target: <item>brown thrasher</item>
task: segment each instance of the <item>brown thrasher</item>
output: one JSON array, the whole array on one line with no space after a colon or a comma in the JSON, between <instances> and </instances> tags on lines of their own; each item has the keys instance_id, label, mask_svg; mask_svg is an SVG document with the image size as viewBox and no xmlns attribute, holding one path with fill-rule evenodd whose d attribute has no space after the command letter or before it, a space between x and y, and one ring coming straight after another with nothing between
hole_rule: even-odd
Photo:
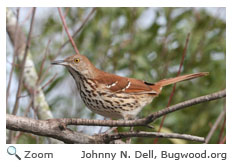
<instances>
[{"instance_id":1,"label":"brown thrasher","mask_svg":"<svg viewBox=\"0 0 232 167\"><path fill-rule=\"evenodd\" d=\"M88 108L92 111L98 114L102 115L106 117L120 119L118 118L129 119L134 119L144 106L152 101L154 97L158 96L162 89L162 87L182 81L191 79L207 75L207 72L203 72L192 74L185 75L159 81L155 83L150 83L132 78L123 77L108 73L100 70L95 67L88 59L88 58L82 55L73 55L65 59L52 62L52 64L59 65L64 65L68 70L73 77L76 83L78 90L83 101Z\"/></svg>"}]
</instances>

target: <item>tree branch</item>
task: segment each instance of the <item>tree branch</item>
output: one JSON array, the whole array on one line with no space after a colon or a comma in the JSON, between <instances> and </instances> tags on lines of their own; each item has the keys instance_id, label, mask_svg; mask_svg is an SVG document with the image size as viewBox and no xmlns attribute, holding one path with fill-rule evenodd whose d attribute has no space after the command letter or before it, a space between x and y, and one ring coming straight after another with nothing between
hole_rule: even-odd
<instances>
[{"instance_id":1,"label":"tree branch","mask_svg":"<svg viewBox=\"0 0 232 167\"><path fill-rule=\"evenodd\" d=\"M201 103L218 99L222 98L226 96L226 91L224 90L212 94L200 97L183 102L164 109L150 115L144 118L135 120L92 120L72 118L53 119L45 120L38 120L22 117L11 115L6 116L7 129L26 132L31 133L38 135L52 137L59 140L63 141L66 143L108 143L111 141L129 137L148 137L177 138L189 140L193 141L204 142L204 138L200 137L183 134L179 134L171 133L173 134L168 134L153 132L126 132L111 134L100 134L92 136L70 130L65 126L70 125L83 125L92 126L90 125L99 126L112 126L110 127L119 126L146 126L150 123L162 116L187 107Z\"/></svg>"},{"instance_id":2,"label":"tree branch","mask_svg":"<svg viewBox=\"0 0 232 167\"><path fill-rule=\"evenodd\" d=\"M164 115L168 114L181 109L205 102L211 101L222 98L226 97L226 90L223 90L221 91L207 95L199 97L189 100L186 101L172 106L159 111L153 114L152 114L145 118L147 123L149 123Z\"/></svg>"},{"instance_id":3,"label":"tree branch","mask_svg":"<svg viewBox=\"0 0 232 167\"><path fill-rule=\"evenodd\" d=\"M175 138L188 140L200 142L204 142L204 138L190 135L173 133L169 133L149 132L126 132L111 134L99 134L91 136L79 132L73 131L65 127L61 126L59 121L49 120L37 120L25 117L21 117L7 114L6 117L7 129L26 132L35 134L36 135L51 137L62 141L66 143L77 143L82 144L86 143L91 144L109 143L115 140L131 137L148 137L171 138Z\"/></svg>"},{"instance_id":4,"label":"tree branch","mask_svg":"<svg viewBox=\"0 0 232 167\"><path fill-rule=\"evenodd\" d=\"M137 132L125 132L110 134L104 134L103 137L103 141L106 143L108 143L114 140L123 139L121 138L136 137L142 137L155 138L153 137L160 138L170 138L183 139L187 140L200 142L204 142L206 140L202 137L194 136L185 134L171 133L152 132L148 132L141 131Z\"/></svg>"},{"instance_id":5,"label":"tree branch","mask_svg":"<svg viewBox=\"0 0 232 167\"><path fill-rule=\"evenodd\" d=\"M21 117L7 114L6 117L6 125L7 129L18 131L26 132L35 134L36 135L51 137L62 141L66 143L93 143L95 142L94 138L88 135L86 135L82 133L75 132L68 129L63 129L59 128L59 123L53 122L55 121L51 122L46 120L37 120L25 117Z\"/></svg>"}]
</instances>

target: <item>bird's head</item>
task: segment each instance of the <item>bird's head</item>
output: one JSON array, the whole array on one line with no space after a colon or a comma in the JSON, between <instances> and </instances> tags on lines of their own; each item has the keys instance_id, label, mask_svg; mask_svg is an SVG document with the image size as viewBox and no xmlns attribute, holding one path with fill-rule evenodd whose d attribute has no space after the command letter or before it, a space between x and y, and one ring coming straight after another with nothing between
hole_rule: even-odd
<instances>
[{"instance_id":1,"label":"bird's head","mask_svg":"<svg viewBox=\"0 0 232 167\"><path fill-rule=\"evenodd\" d=\"M90 78L94 77L94 72L95 68L92 64L88 59L86 56L80 55L74 55L67 58L63 60L57 60L52 62L53 65L62 65L66 67L69 71L69 72L73 73L78 72L80 74L84 75L86 77Z\"/></svg>"}]
</instances>

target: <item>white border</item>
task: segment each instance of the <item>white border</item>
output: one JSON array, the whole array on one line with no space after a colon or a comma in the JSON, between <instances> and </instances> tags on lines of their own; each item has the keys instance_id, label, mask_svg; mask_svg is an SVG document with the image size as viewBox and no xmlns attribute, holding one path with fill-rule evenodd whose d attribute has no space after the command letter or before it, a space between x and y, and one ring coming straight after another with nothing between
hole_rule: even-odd
<instances>
[{"instance_id":1,"label":"white border","mask_svg":"<svg viewBox=\"0 0 232 167\"><path fill-rule=\"evenodd\" d=\"M34 6L39 7L71 7L69 6L78 7L225 7L228 3L228 1L224 0L65 0L67 1L61 0L52 1L46 0L36 0L38 1L23 0L17 1L19 0L7 0L7 3L6 3L8 7L30 7Z\"/></svg>"},{"instance_id":2,"label":"white border","mask_svg":"<svg viewBox=\"0 0 232 167\"><path fill-rule=\"evenodd\" d=\"M0 90L1 94L0 99L0 133L0 140L1 148L6 142L6 117L5 119L6 113L6 99L5 95L6 89L6 20L6 14L5 7L2 5L0 5L0 27L1 25L0 32L1 39L0 42L0 51L1 55L0 68L0 75L1 79ZM0 158L2 153L0 151Z\"/></svg>"},{"instance_id":3,"label":"white border","mask_svg":"<svg viewBox=\"0 0 232 167\"><path fill-rule=\"evenodd\" d=\"M232 152L231 154L232 136L230 131L232 115L230 111L232 109L231 105L232 101L231 95L231 80L232 68L228 62L232 62L232 49L231 44L232 34L231 36L232 24L231 20L232 16L231 11L232 7L229 0L153 0L79 0L41 0L37 1L29 0L0 0L0 38L1 36L0 45L1 56L0 67L0 75L2 83L0 87L1 96L0 97L0 105L1 109L0 116L0 157L2 164L10 163L9 166L39 166L44 165L48 166L52 165L59 166L72 165L79 166L81 165L86 166L125 166L129 165L134 166L141 166L149 164L149 166L157 166L161 165L164 166L168 165L169 166L174 164L180 166L195 166L199 165L201 166L205 165L216 166L230 166L227 164L231 164L231 160ZM18 161L15 157L7 155L6 152L7 145L5 143L5 130L5 106L6 72L5 68L6 58L5 59L6 51L6 33L5 29L6 23L5 18L5 7L32 7L30 6L43 7L51 7L55 6L66 7L70 6L81 7L227 7L226 11L227 19L227 56L227 73L226 82L228 86L226 91L230 93L227 96L227 128L230 127L227 131L227 144L221 145L203 145L199 144L195 145L122 145L118 146L112 145L17 145L19 155L23 154L21 150L29 149L35 152L38 151L49 152L54 151L57 157L52 160L31 159L22 161ZM143 150L145 153L148 149L152 149L158 152L161 150L167 150L175 152L193 151L200 152L205 149L211 152L227 152L228 154L227 161L200 159L190 159L178 161L170 159L163 160L143 159L133 159L129 160L125 159L114 160L84 159L85 160L79 158L80 154L80 150L90 150L93 149L97 151L111 151L109 152L125 150Z\"/></svg>"},{"instance_id":4,"label":"white border","mask_svg":"<svg viewBox=\"0 0 232 167\"><path fill-rule=\"evenodd\" d=\"M232 67L230 63L231 61L232 63L232 48L230 44L232 43L232 23L230 18L232 18L232 12L231 14L232 6L231 4L230 6L226 8L226 56L226 91L227 95L226 100L226 110L227 108L226 115L226 120L227 134L226 132L227 143L228 145L232 145L232 133L230 133L230 129L232 124L232 113L230 112L232 108L232 87Z\"/></svg>"}]
</instances>

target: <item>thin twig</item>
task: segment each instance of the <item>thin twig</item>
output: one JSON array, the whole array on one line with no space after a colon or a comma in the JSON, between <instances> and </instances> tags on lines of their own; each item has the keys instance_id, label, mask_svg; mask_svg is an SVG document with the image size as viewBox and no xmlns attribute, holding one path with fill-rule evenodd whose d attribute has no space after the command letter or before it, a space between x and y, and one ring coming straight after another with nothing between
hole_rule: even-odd
<instances>
[{"instance_id":1,"label":"thin twig","mask_svg":"<svg viewBox=\"0 0 232 167\"><path fill-rule=\"evenodd\" d=\"M42 75L38 81L37 79L37 84L36 82L37 86L41 84L45 79L48 73L51 68L51 65L47 67L45 71Z\"/></svg>"},{"instance_id":2,"label":"thin twig","mask_svg":"<svg viewBox=\"0 0 232 167\"><path fill-rule=\"evenodd\" d=\"M82 29L87 22L91 16L96 10L96 7L94 7L84 20L80 26L74 33L72 36L73 39ZM65 44L64 43L64 45L65 45Z\"/></svg>"},{"instance_id":3,"label":"thin twig","mask_svg":"<svg viewBox=\"0 0 232 167\"><path fill-rule=\"evenodd\" d=\"M11 84L14 68L16 66L14 66L16 59L16 57L18 53L17 42L19 41L17 40L18 34L18 24L19 16L20 8L17 8L16 23L14 35L14 49L13 60L10 73L9 77L8 86L7 84L6 99L6 108L8 105L9 92L10 90Z\"/></svg>"},{"instance_id":4,"label":"thin twig","mask_svg":"<svg viewBox=\"0 0 232 167\"><path fill-rule=\"evenodd\" d=\"M210 131L207 136L205 141L206 145L210 140L216 129L221 121L224 117L226 113L225 110L223 110L218 117Z\"/></svg>"},{"instance_id":5,"label":"thin twig","mask_svg":"<svg viewBox=\"0 0 232 167\"><path fill-rule=\"evenodd\" d=\"M222 126L220 130L220 133L218 139L218 143L220 143L221 142L223 133L225 129L226 121L226 116L224 116L224 120Z\"/></svg>"},{"instance_id":6,"label":"thin twig","mask_svg":"<svg viewBox=\"0 0 232 167\"><path fill-rule=\"evenodd\" d=\"M187 49L190 36L190 33L188 33L186 40L184 49L181 60L179 67L179 69L176 77L178 77L180 75L181 71L184 61L186 54ZM167 106L168 108L170 105L175 92L176 86L176 82L173 86L173 88L170 96L169 99ZM163 126L165 118L166 118L166 116L165 114L161 121L160 128L159 126L158 132L160 132ZM158 138L154 140L155 145L157 142L158 142Z\"/></svg>"},{"instance_id":7,"label":"thin twig","mask_svg":"<svg viewBox=\"0 0 232 167\"><path fill-rule=\"evenodd\" d=\"M24 18L21 22L21 25L27 24L26 23L30 18L32 14L33 10L33 8L31 8L26 14Z\"/></svg>"},{"instance_id":8,"label":"thin twig","mask_svg":"<svg viewBox=\"0 0 232 167\"><path fill-rule=\"evenodd\" d=\"M123 132L111 134L104 134L103 137L104 142L107 143L111 142L111 141L125 138L138 137L145 137L152 138L156 137L161 138L171 138L182 139L192 141L203 142L205 141L203 137L194 136L185 134L171 133L152 132L148 132L141 131L137 132Z\"/></svg>"},{"instance_id":9,"label":"thin twig","mask_svg":"<svg viewBox=\"0 0 232 167\"><path fill-rule=\"evenodd\" d=\"M224 144L226 141L226 134L222 140L221 140L219 144Z\"/></svg>"},{"instance_id":10,"label":"thin twig","mask_svg":"<svg viewBox=\"0 0 232 167\"><path fill-rule=\"evenodd\" d=\"M29 112L30 112L30 108L32 107L33 99L34 98L30 98L30 102L29 102L27 107L24 113L24 117L27 117Z\"/></svg>"},{"instance_id":11,"label":"thin twig","mask_svg":"<svg viewBox=\"0 0 232 167\"><path fill-rule=\"evenodd\" d=\"M20 98L28 97L29 95L30 94L26 94L24 95L20 95Z\"/></svg>"},{"instance_id":12,"label":"thin twig","mask_svg":"<svg viewBox=\"0 0 232 167\"><path fill-rule=\"evenodd\" d=\"M226 116L225 114L224 119L223 124L222 124L219 135L218 140L218 142L219 144L222 139L222 136L225 129L226 121ZM226 100L224 100L224 108L223 109L225 113L226 111Z\"/></svg>"},{"instance_id":13,"label":"thin twig","mask_svg":"<svg viewBox=\"0 0 232 167\"><path fill-rule=\"evenodd\" d=\"M72 38L74 38L83 28L93 14L96 10L96 7L94 7L84 20L75 32L73 33ZM58 51L55 57L60 54L61 50L66 46L69 41L70 40L66 40L61 46Z\"/></svg>"},{"instance_id":14,"label":"thin twig","mask_svg":"<svg viewBox=\"0 0 232 167\"><path fill-rule=\"evenodd\" d=\"M18 89L17 91L15 103L12 114L15 115L17 112L19 104L19 100L22 88L23 83L23 79L25 64L28 51L28 50L30 46L32 31L34 23L34 19L36 8L33 8L32 16L31 21L30 28L26 44L26 46L23 59L20 72L19 76L19 80Z\"/></svg>"},{"instance_id":15,"label":"thin twig","mask_svg":"<svg viewBox=\"0 0 232 167\"><path fill-rule=\"evenodd\" d=\"M79 51L76 46L68 30L68 28L64 17L60 8L58 6L58 11L62 21L64 27L66 32L73 47L76 53L76 54L80 55Z\"/></svg>"},{"instance_id":16,"label":"thin twig","mask_svg":"<svg viewBox=\"0 0 232 167\"><path fill-rule=\"evenodd\" d=\"M48 53L48 49L50 45L51 40L52 39L48 40L47 46L45 50L44 56L42 60L42 61L38 75L38 83L40 79L41 78L44 65L46 59L48 54L46 53Z\"/></svg>"},{"instance_id":17,"label":"thin twig","mask_svg":"<svg viewBox=\"0 0 232 167\"><path fill-rule=\"evenodd\" d=\"M49 40L47 46L45 50L44 56L42 60L41 67L40 65L40 70L38 75L37 86L41 84L45 79L45 78L51 67L51 65L47 68L43 74L42 73L44 65L46 59L48 54L48 50L51 40ZM42 85L42 89L43 89L54 80L54 77L58 74L54 74L56 75L50 79L43 87Z\"/></svg>"},{"instance_id":18,"label":"thin twig","mask_svg":"<svg viewBox=\"0 0 232 167\"><path fill-rule=\"evenodd\" d=\"M13 62L10 62L6 57L6 62L10 64L12 66L14 66L17 67L15 68L20 67L20 65Z\"/></svg>"},{"instance_id":19,"label":"thin twig","mask_svg":"<svg viewBox=\"0 0 232 167\"><path fill-rule=\"evenodd\" d=\"M54 82L52 81L56 78L57 74L56 72L55 75L46 83L41 87L43 89L47 86L52 82Z\"/></svg>"},{"instance_id":20,"label":"thin twig","mask_svg":"<svg viewBox=\"0 0 232 167\"><path fill-rule=\"evenodd\" d=\"M72 36L72 38L73 38L82 30L84 26L88 21L92 14L95 12L96 8L93 8L86 18L84 20L79 27L74 33ZM66 45L69 41L68 39L67 41L66 41L62 44L58 50L58 51L55 55L51 60L53 60L59 55L61 51ZM66 12L67 14L67 9Z\"/></svg>"}]
</instances>

